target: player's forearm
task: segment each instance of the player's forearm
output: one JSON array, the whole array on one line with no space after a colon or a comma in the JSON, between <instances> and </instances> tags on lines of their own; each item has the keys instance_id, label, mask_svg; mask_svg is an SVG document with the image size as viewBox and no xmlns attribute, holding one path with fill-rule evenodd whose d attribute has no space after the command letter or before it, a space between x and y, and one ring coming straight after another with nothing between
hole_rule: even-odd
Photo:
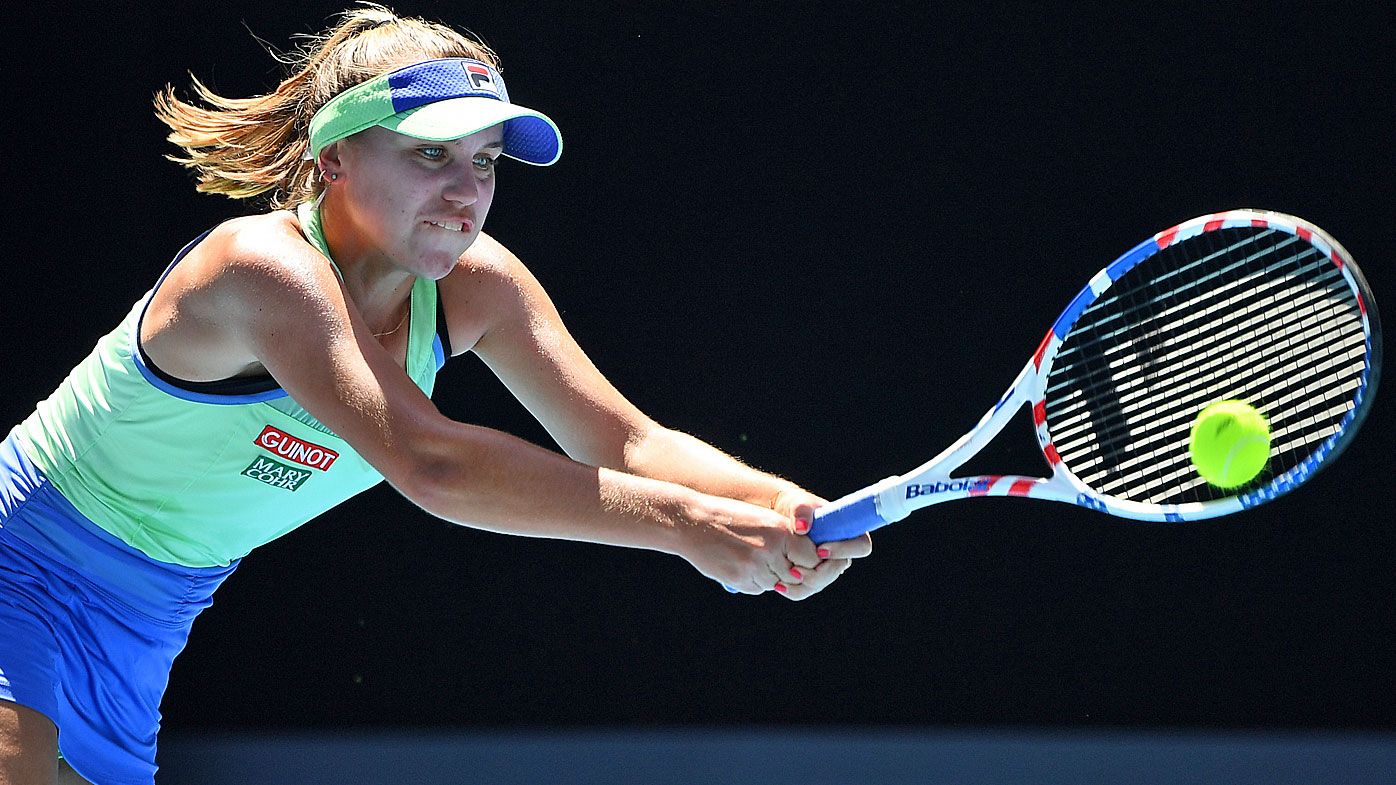
<instances>
[{"instance_id":1,"label":"player's forearm","mask_svg":"<svg viewBox=\"0 0 1396 785\"><path fill-rule=\"evenodd\" d=\"M769 508L779 493L796 488L790 482L745 465L737 459L690 435L657 426L638 441L628 446L625 452L625 470L633 474L681 485L710 495L739 500Z\"/></svg>"},{"instance_id":2,"label":"player's forearm","mask_svg":"<svg viewBox=\"0 0 1396 785\"><path fill-rule=\"evenodd\" d=\"M423 453L410 477L393 484L422 508L445 520L501 533L602 543L683 554L689 507L699 495L680 485L584 465L500 431L455 423L449 435Z\"/></svg>"}]
</instances>

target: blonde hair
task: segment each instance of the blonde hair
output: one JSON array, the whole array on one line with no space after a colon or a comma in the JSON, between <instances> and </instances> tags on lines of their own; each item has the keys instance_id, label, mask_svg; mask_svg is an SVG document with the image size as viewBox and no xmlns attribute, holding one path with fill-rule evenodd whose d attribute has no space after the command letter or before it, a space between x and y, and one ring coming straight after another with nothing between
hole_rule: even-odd
<instances>
[{"instance_id":1,"label":"blonde hair","mask_svg":"<svg viewBox=\"0 0 1396 785\"><path fill-rule=\"evenodd\" d=\"M391 70L425 60L447 57L469 57L499 67L496 55L481 41L446 26L417 18L400 17L386 7L364 2L362 7L341 12L338 23L320 34L303 36L307 41L287 56L268 49L291 73L271 93L250 98L230 98L217 95L191 74L195 94L208 108L179 100L169 84L154 97L155 115L172 130L167 138L186 154L165 156L197 173L197 190L242 199L269 193L272 209L291 208L318 197L321 188L314 160L302 160L309 146L309 123L314 114L334 96L353 86Z\"/></svg>"}]
</instances>

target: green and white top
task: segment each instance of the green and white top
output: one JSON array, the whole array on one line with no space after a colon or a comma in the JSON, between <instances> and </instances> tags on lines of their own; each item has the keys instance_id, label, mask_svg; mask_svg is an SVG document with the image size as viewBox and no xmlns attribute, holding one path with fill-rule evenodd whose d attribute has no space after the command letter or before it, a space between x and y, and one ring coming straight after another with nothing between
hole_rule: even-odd
<instances>
[{"instance_id":1,"label":"green and white top","mask_svg":"<svg viewBox=\"0 0 1396 785\"><path fill-rule=\"evenodd\" d=\"M149 364L138 344L140 321L153 294L173 268L207 233L184 248L152 289L13 433L20 447L79 512L104 529L153 559L193 567L224 566L382 480L381 474L270 379L196 383L174 380ZM429 396L446 353L437 328L437 289L434 281L418 279L412 288L406 370L415 383ZM315 207L302 205L298 215L308 239L330 260Z\"/></svg>"}]
</instances>

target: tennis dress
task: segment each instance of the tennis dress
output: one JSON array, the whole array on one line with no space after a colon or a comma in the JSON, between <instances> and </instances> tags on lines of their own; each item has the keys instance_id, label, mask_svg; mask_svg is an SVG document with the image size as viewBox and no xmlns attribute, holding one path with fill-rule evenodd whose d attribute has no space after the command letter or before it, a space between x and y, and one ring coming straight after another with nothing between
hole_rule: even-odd
<instances>
[{"instance_id":1,"label":"tennis dress","mask_svg":"<svg viewBox=\"0 0 1396 785\"><path fill-rule=\"evenodd\" d=\"M182 249L154 287L0 446L0 698L40 711L58 725L60 753L79 774L96 783L153 785L160 703L173 659L185 645L193 620L245 554L383 480L381 475L346 443L296 403L271 377L204 383L180 381L154 367L138 343L140 321L156 289L207 232ZM449 349L434 282L418 279L412 288L406 370L428 396ZM330 260L315 208L303 204L299 218L309 240Z\"/></svg>"}]
</instances>

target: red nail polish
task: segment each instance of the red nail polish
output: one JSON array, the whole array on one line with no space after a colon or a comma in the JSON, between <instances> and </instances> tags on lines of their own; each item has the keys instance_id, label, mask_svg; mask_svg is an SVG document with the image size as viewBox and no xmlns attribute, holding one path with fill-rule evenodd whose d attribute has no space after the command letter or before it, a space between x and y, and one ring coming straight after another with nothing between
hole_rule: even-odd
<instances>
[{"instance_id":1,"label":"red nail polish","mask_svg":"<svg viewBox=\"0 0 1396 785\"><path fill-rule=\"evenodd\" d=\"M802 534L806 533L809 530L810 526L809 522L803 519L797 519L795 529L797 533Z\"/></svg>"},{"instance_id":2,"label":"red nail polish","mask_svg":"<svg viewBox=\"0 0 1396 785\"><path fill-rule=\"evenodd\" d=\"M789 570L790 575L797 580L801 580L803 576L802 575L799 570L792 566Z\"/></svg>"},{"instance_id":3,"label":"red nail polish","mask_svg":"<svg viewBox=\"0 0 1396 785\"><path fill-rule=\"evenodd\" d=\"M830 551L825 548L819 548L816 552L818 557L822 559L827 559L830 555Z\"/></svg>"},{"instance_id":4,"label":"red nail polish","mask_svg":"<svg viewBox=\"0 0 1396 785\"><path fill-rule=\"evenodd\" d=\"M787 587L783 583L777 582L774 587L777 592L784 593L787 591Z\"/></svg>"}]
</instances>

